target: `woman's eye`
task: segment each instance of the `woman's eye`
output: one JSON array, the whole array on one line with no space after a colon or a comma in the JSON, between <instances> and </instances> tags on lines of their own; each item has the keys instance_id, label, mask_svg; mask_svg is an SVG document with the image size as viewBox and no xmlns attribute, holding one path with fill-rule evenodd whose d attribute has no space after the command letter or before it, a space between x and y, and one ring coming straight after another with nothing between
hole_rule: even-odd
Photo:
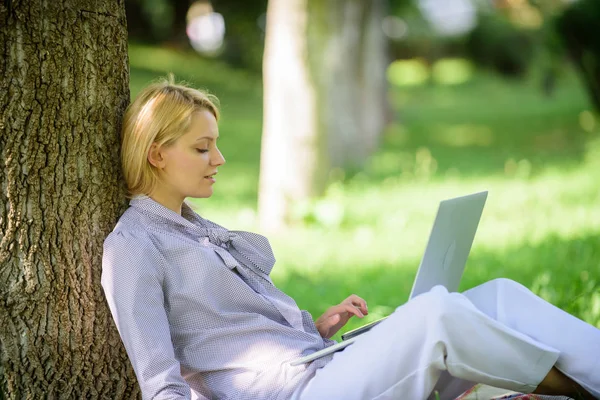
<instances>
[{"instance_id":1,"label":"woman's eye","mask_svg":"<svg viewBox=\"0 0 600 400\"><path fill-rule=\"evenodd\" d=\"M196 149L197 152L201 153L205 153L209 151L208 149Z\"/></svg>"}]
</instances>

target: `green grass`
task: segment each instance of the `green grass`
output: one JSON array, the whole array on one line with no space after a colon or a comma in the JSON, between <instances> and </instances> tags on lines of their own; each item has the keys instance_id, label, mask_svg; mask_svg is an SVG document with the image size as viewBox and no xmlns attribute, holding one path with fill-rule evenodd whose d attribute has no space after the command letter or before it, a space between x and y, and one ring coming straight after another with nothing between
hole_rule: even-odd
<instances>
[{"instance_id":1,"label":"green grass","mask_svg":"<svg viewBox=\"0 0 600 400\"><path fill-rule=\"evenodd\" d=\"M390 313L398 305L405 303L440 200L481 190L489 190L489 196L461 286L463 290L499 276L520 281L546 299L600 328L600 131L600 119L593 127L579 122L589 106L584 92L573 75L564 77L553 97L544 97L532 78L524 82L508 82L479 73L461 86L439 86L431 84L407 88L391 88L390 95L397 118L387 129L381 149L362 172L340 175L323 198L298 205L296 226L285 233L270 237L278 262L273 274L276 284L316 317L328 307L354 292L369 301L370 321ZM260 77L190 54L133 45L130 50L132 95L153 78L170 72L201 87L207 87L221 99L223 115L220 125L222 150L228 162L221 170L214 197L196 202L202 214L230 228L255 230L262 110ZM350 321L348 329L358 326L359 321Z\"/></svg>"}]
</instances>

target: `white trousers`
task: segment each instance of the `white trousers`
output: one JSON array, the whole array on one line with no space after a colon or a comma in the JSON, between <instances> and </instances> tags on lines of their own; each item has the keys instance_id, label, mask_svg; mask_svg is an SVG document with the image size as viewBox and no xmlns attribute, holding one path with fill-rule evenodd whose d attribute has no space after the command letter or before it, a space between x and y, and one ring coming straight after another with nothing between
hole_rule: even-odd
<instances>
[{"instance_id":1,"label":"white trousers","mask_svg":"<svg viewBox=\"0 0 600 400\"><path fill-rule=\"evenodd\" d=\"M317 371L315 375L294 397L302 400L436 399L453 399L475 384L480 383L526 393L533 391L554 365L600 399L600 330L559 309L535 295L522 285L507 279L496 279L462 293L447 293L445 288L438 286L397 308L391 316L358 339L354 344L337 353L327 365Z\"/></svg>"}]
</instances>

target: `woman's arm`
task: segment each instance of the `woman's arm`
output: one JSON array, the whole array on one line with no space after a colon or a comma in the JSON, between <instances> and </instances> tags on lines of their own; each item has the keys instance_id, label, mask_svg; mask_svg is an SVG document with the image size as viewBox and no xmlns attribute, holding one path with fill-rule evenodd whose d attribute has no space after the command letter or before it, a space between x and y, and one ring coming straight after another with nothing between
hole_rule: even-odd
<instances>
[{"instance_id":1,"label":"woman's arm","mask_svg":"<svg viewBox=\"0 0 600 400\"><path fill-rule=\"evenodd\" d=\"M162 259L148 238L131 236L128 232L112 232L104 243L102 274L102 286L115 322L140 385L143 399L191 399L190 387L181 376L179 363L175 358L165 306L162 285Z\"/></svg>"}]
</instances>

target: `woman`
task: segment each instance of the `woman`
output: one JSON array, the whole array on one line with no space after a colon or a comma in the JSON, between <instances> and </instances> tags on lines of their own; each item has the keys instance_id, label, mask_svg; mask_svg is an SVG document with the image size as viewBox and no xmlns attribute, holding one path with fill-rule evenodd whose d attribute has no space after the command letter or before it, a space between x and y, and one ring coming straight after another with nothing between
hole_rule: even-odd
<instances>
[{"instance_id":1,"label":"woman","mask_svg":"<svg viewBox=\"0 0 600 400\"><path fill-rule=\"evenodd\" d=\"M495 280L458 295L439 286L407 303L343 351L300 366L290 366L288 362L335 343L330 339L353 315L361 318L368 313L366 302L355 294L329 309L316 321L273 285L269 275L275 261L267 238L250 232L229 231L193 212L184 201L185 197L210 198L218 168L226 162L217 146L219 113L213 98L198 90L168 82L147 86L129 107L123 120L122 161L125 180L132 198L129 206L104 244L102 284L117 327L134 368L145 399L408 399L453 398L477 382L524 392L573 395L578 393L588 398L600 397L600 331L538 298L522 286L508 280Z\"/></svg>"}]
</instances>

